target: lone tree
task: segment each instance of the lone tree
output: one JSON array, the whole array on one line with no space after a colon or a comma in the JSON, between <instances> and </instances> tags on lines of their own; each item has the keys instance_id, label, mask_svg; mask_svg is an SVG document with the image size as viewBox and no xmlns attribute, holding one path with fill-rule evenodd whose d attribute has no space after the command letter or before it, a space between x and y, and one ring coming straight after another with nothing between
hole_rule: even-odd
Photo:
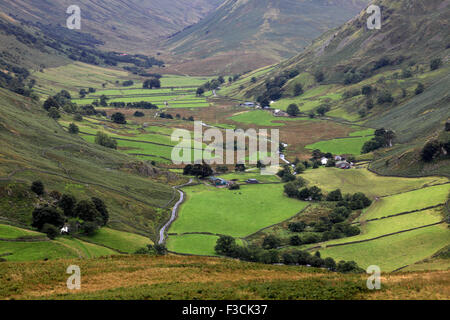
<instances>
[{"instance_id":1,"label":"lone tree","mask_svg":"<svg viewBox=\"0 0 450 320\"><path fill-rule=\"evenodd\" d=\"M205 90L204 89L200 87L201 88L198 88L196 92L197 96L202 96L205 92Z\"/></svg>"},{"instance_id":2,"label":"lone tree","mask_svg":"<svg viewBox=\"0 0 450 320\"><path fill-rule=\"evenodd\" d=\"M296 84L294 88L294 96L299 96L303 94L304 92L303 88L301 84Z\"/></svg>"},{"instance_id":3,"label":"lone tree","mask_svg":"<svg viewBox=\"0 0 450 320\"><path fill-rule=\"evenodd\" d=\"M124 114L117 112L112 115L111 118L114 123L121 124L126 124L127 122Z\"/></svg>"},{"instance_id":4,"label":"lone tree","mask_svg":"<svg viewBox=\"0 0 450 320\"><path fill-rule=\"evenodd\" d=\"M59 103L57 101L54 97L50 97L45 101L43 106L45 110L49 111L50 108L54 108L59 109L60 107Z\"/></svg>"},{"instance_id":5,"label":"lone tree","mask_svg":"<svg viewBox=\"0 0 450 320\"><path fill-rule=\"evenodd\" d=\"M72 123L69 126L69 133L74 134L78 134L79 132L79 128L76 124Z\"/></svg>"},{"instance_id":6,"label":"lone tree","mask_svg":"<svg viewBox=\"0 0 450 320\"><path fill-rule=\"evenodd\" d=\"M40 196L41 195L43 195L45 191L44 184L40 181L34 181L31 186L31 190L36 194Z\"/></svg>"},{"instance_id":7,"label":"lone tree","mask_svg":"<svg viewBox=\"0 0 450 320\"><path fill-rule=\"evenodd\" d=\"M290 104L287 109L287 112L290 116L295 117L299 115L300 111L299 107L295 104Z\"/></svg>"}]
</instances>

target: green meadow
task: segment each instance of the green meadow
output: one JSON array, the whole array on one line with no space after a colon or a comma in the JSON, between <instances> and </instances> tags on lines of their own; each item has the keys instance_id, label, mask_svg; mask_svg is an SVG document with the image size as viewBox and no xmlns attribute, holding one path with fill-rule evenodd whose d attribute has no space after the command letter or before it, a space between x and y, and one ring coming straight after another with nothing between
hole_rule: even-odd
<instances>
[{"instance_id":1,"label":"green meadow","mask_svg":"<svg viewBox=\"0 0 450 320\"><path fill-rule=\"evenodd\" d=\"M360 155L362 150L363 145L368 141L369 141L374 137L370 136L366 136L364 137L357 137L349 138L337 139L322 141L306 146L307 149L313 150L318 149L326 153L330 153L340 155L347 154L356 155Z\"/></svg>"},{"instance_id":2,"label":"green meadow","mask_svg":"<svg viewBox=\"0 0 450 320\"><path fill-rule=\"evenodd\" d=\"M450 190L450 184L443 185L439 185L408 192L382 198L373 203L371 207L367 209L363 216L359 219L363 220L367 220L381 218L399 213L417 210L445 203L448 198Z\"/></svg>"},{"instance_id":3,"label":"green meadow","mask_svg":"<svg viewBox=\"0 0 450 320\"><path fill-rule=\"evenodd\" d=\"M117 250L127 253L133 253L137 250L153 243L149 238L137 234L119 231L104 227L99 230L92 236L82 236L81 238L92 243L96 244Z\"/></svg>"},{"instance_id":4,"label":"green meadow","mask_svg":"<svg viewBox=\"0 0 450 320\"><path fill-rule=\"evenodd\" d=\"M261 110L256 110L254 111L248 111L239 113L229 118L229 119L239 123L250 124L254 124L260 126L264 126L268 127L272 126L277 127L284 126L284 121L294 121L305 120L303 119L283 117L281 118L273 116L270 112Z\"/></svg>"},{"instance_id":5,"label":"green meadow","mask_svg":"<svg viewBox=\"0 0 450 320\"><path fill-rule=\"evenodd\" d=\"M307 203L284 197L282 184L242 186L240 190L231 191L227 189L220 189L203 185L185 188L187 200L181 207L178 218L170 228L169 233L206 232L217 234L224 234L236 237L245 237L261 229L285 220L297 214L306 207Z\"/></svg>"}]
</instances>

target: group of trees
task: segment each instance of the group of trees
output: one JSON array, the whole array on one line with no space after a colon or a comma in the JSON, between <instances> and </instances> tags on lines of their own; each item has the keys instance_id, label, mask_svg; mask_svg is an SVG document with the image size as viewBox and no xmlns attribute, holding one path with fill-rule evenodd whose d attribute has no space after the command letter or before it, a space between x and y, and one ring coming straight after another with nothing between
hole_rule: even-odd
<instances>
[{"instance_id":1,"label":"group of trees","mask_svg":"<svg viewBox=\"0 0 450 320\"><path fill-rule=\"evenodd\" d=\"M88 94L93 93L97 92L96 91L96 89L91 87L87 89L83 89L85 88L80 89L79 94L80 98L85 98Z\"/></svg>"},{"instance_id":2,"label":"group of trees","mask_svg":"<svg viewBox=\"0 0 450 320\"><path fill-rule=\"evenodd\" d=\"M225 83L225 79L222 75L217 78L209 81L204 84L200 87L198 88L196 92L197 96L202 96L205 92L213 90L217 90L219 87ZM237 75L229 78L229 83L235 81L240 77Z\"/></svg>"},{"instance_id":3,"label":"group of trees","mask_svg":"<svg viewBox=\"0 0 450 320\"><path fill-rule=\"evenodd\" d=\"M436 140L429 141L423 148L421 152L421 159L425 162L432 162L432 161L441 157L447 157L448 159L450 152L450 140L445 141L445 142L434 139Z\"/></svg>"},{"instance_id":4,"label":"group of trees","mask_svg":"<svg viewBox=\"0 0 450 320\"><path fill-rule=\"evenodd\" d=\"M40 231L45 233L53 240L59 233L60 228L67 223L70 225L69 231L75 233L80 229L85 234L92 235L99 228L106 225L109 220L109 213L106 204L100 198L94 197L88 200L82 200L78 201L73 195L69 194L61 195L58 191L54 191L49 194L54 200L52 205L47 205L35 209L32 214L32 226ZM41 196L45 194L45 187L41 181L34 181L31 187L32 191Z\"/></svg>"},{"instance_id":5,"label":"group of trees","mask_svg":"<svg viewBox=\"0 0 450 320\"><path fill-rule=\"evenodd\" d=\"M364 154L369 153L378 149L383 148L392 147L393 145L394 140L396 136L394 131L382 128L375 131L375 137L363 145L362 152Z\"/></svg>"},{"instance_id":6,"label":"group of trees","mask_svg":"<svg viewBox=\"0 0 450 320\"><path fill-rule=\"evenodd\" d=\"M183 170L183 175L187 175L194 176L198 178L205 178L210 176L213 175L214 171L212 170L211 166L205 163L201 163L203 164L196 164L192 165L190 164L186 165L184 169Z\"/></svg>"},{"instance_id":7,"label":"group of trees","mask_svg":"<svg viewBox=\"0 0 450 320\"><path fill-rule=\"evenodd\" d=\"M146 89L161 88L161 83L160 79L156 78L151 78L146 80L145 80L143 84L143 88Z\"/></svg>"},{"instance_id":8,"label":"group of trees","mask_svg":"<svg viewBox=\"0 0 450 320\"><path fill-rule=\"evenodd\" d=\"M337 264L332 258L322 259L319 253L312 255L308 252L299 250L295 250L281 254L275 249L279 244L275 238L269 236L264 241L263 248L256 246L242 246L238 245L233 237L227 236L221 236L217 241L215 248L216 253L220 255L238 259L245 261L272 264L282 263L288 265L297 265L310 266L320 268L325 268L331 271L346 273L359 273L363 271L355 262L348 262L342 261Z\"/></svg>"},{"instance_id":9,"label":"group of trees","mask_svg":"<svg viewBox=\"0 0 450 320\"><path fill-rule=\"evenodd\" d=\"M165 245L161 244L156 244L152 245L150 244L146 246L146 247L138 249L135 253L135 254L142 255L151 255L162 256L167 254L169 252L168 251Z\"/></svg>"},{"instance_id":10,"label":"group of trees","mask_svg":"<svg viewBox=\"0 0 450 320\"><path fill-rule=\"evenodd\" d=\"M261 104L262 107L270 105L270 101L273 101L281 99L283 95L283 87L290 79L294 78L299 74L299 70L288 70L273 78L269 79L265 82L265 92L257 98L257 102ZM296 88L298 96L303 93L303 88Z\"/></svg>"},{"instance_id":11,"label":"group of trees","mask_svg":"<svg viewBox=\"0 0 450 320\"><path fill-rule=\"evenodd\" d=\"M127 102L129 103L121 102L112 102L108 105L111 107L119 109L119 108L136 109L144 109L148 110L153 109L159 109L158 106L150 102L142 101L138 102Z\"/></svg>"}]
</instances>

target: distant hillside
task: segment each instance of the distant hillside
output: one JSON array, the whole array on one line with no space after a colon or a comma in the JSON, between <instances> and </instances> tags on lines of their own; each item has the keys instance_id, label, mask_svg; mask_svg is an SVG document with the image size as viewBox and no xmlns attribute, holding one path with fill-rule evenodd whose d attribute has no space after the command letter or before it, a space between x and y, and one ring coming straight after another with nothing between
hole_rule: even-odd
<instances>
[{"instance_id":1,"label":"distant hillside","mask_svg":"<svg viewBox=\"0 0 450 320\"><path fill-rule=\"evenodd\" d=\"M281 108L296 102L305 113L316 112L320 106L326 107L328 117L376 128L386 128L396 131L396 147L388 154L382 153L376 167L379 172L404 175L449 174L446 162L420 165L420 151L428 140L440 135L450 114L449 78L450 20L450 2L445 0L378 0L373 2L382 9L382 30L369 30L366 25L369 16L365 11L336 30L325 33L302 53L271 68L243 77L241 81L222 90L226 95L246 99L263 99L276 100L272 107ZM298 85L302 86L304 93L295 92Z\"/></svg>"},{"instance_id":2,"label":"distant hillside","mask_svg":"<svg viewBox=\"0 0 450 320\"><path fill-rule=\"evenodd\" d=\"M168 41L168 46L179 59L193 59L182 66L185 72L198 72L201 65L203 72L227 73L253 69L277 62L300 52L314 39L326 31L343 23L356 14L367 4L369 0L232 0L226 0L220 7L212 12L197 24L171 36ZM194 60L201 59L200 63Z\"/></svg>"},{"instance_id":3,"label":"distant hillside","mask_svg":"<svg viewBox=\"0 0 450 320\"><path fill-rule=\"evenodd\" d=\"M12 1L2 0L0 4L0 11L19 19L47 25L60 26L65 26L67 17L66 11L69 6L75 4L80 7L82 19L82 32L87 33L105 42L105 49L114 50L138 51L143 49L147 50L155 46L155 42L159 37L169 35L197 22L219 4L222 0L168 0L164 1L152 0L129 0L125 1L115 0L80 0L75 3L69 0L58 0L36 1L16 0Z\"/></svg>"}]
</instances>

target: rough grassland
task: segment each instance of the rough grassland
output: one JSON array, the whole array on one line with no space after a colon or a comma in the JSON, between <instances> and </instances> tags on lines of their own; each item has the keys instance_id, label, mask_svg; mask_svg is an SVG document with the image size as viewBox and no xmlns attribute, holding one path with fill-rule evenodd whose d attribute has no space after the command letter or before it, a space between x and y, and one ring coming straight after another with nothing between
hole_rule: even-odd
<instances>
[{"instance_id":1,"label":"rough grassland","mask_svg":"<svg viewBox=\"0 0 450 320\"><path fill-rule=\"evenodd\" d=\"M246 263L233 260L215 258L170 256L162 257L134 256L116 256L99 259L77 260L65 260L41 262L13 263L3 263L0 272L0 299L126 299L149 300L172 299L192 300L227 299L253 300L272 299L289 299L293 300L316 299L449 299L450 272L446 271L424 273L415 273L383 274L381 291L369 291L366 286L367 275L349 275L337 274L311 268L292 266L277 266ZM82 271L82 286L80 291L69 291L66 285L67 277L66 270L68 265L79 265Z\"/></svg>"},{"instance_id":2,"label":"rough grassland","mask_svg":"<svg viewBox=\"0 0 450 320\"><path fill-rule=\"evenodd\" d=\"M327 191L332 191L339 188L344 193L350 193L363 192L373 198L382 196L386 196L398 193L405 192L436 184L448 182L448 178L440 177L406 178L388 177L379 176L365 169L359 169L343 170L335 168L318 168L320 169L308 170L302 175L309 182L311 186L316 185Z\"/></svg>"},{"instance_id":3,"label":"rough grassland","mask_svg":"<svg viewBox=\"0 0 450 320\"><path fill-rule=\"evenodd\" d=\"M178 218L168 232L173 233L198 232L208 232L218 234L225 234L237 237L243 237L255 232L262 228L278 223L291 217L298 213L306 207L307 203L285 197L283 193L283 185L279 184L271 185L242 186L241 190L231 191L227 189L218 189L204 185L186 188L187 201L181 208Z\"/></svg>"},{"instance_id":4,"label":"rough grassland","mask_svg":"<svg viewBox=\"0 0 450 320\"><path fill-rule=\"evenodd\" d=\"M450 184L435 186L418 190L400 194L388 197L382 198L375 202L365 213L361 218L361 220L366 220L384 217L395 214L410 211L417 210L445 203L448 198L448 195L450 191Z\"/></svg>"}]
</instances>

